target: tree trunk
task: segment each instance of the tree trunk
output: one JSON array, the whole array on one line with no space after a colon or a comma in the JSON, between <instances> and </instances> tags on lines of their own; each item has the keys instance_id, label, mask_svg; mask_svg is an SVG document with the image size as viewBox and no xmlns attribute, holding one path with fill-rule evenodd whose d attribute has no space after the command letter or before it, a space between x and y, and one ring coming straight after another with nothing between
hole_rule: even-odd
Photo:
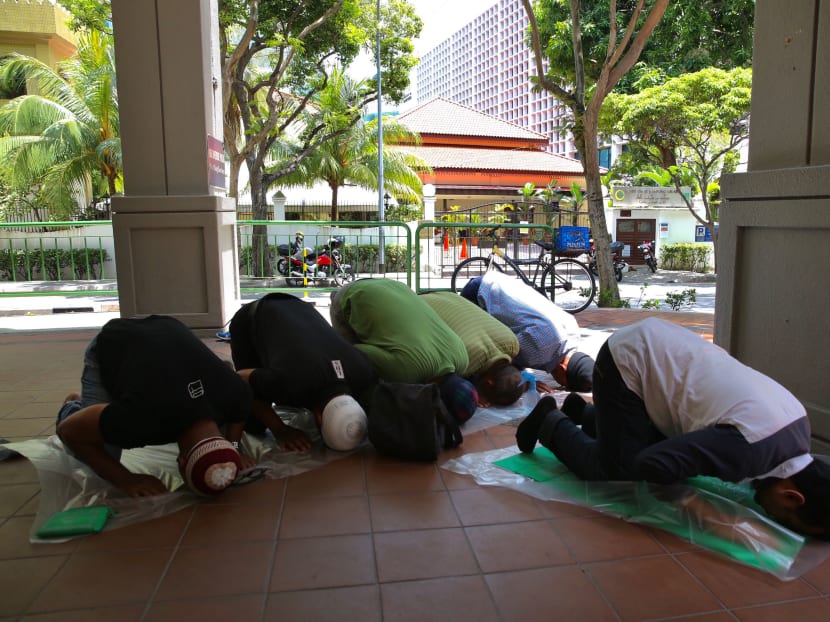
<instances>
[{"instance_id":1,"label":"tree trunk","mask_svg":"<svg viewBox=\"0 0 830 622\"><path fill-rule=\"evenodd\" d=\"M331 208L330 217L332 221L337 221L339 217L338 210L338 194L339 186L336 184L330 184L332 192Z\"/></svg>"},{"instance_id":2,"label":"tree trunk","mask_svg":"<svg viewBox=\"0 0 830 622\"><path fill-rule=\"evenodd\" d=\"M244 159L238 156L236 157L231 156L230 160L229 183L228 196L233 198L238 199L238 182L240 170Z\"/></svg>"},{"instance_id":3,"label":"tree trunk","mask_svg":"<svg viewBox=\"0 0 830 622\"><path fill-rule=\"evenodd\" d=\"M254 276L261 277L274 276L274 267L268 243L266 225L254 225L252 235L252 258L254 265ZM250 182L250 188L252 203L252 214L254 220L268 220L268 207L266 194L267 190L263 184L260 175L254 173L249 162Z\"/></svg>"},{"instance_id":4,"label":"tree trunk","mask_svg":"<svg viewBox=\"0 0 830 622\"><path fill-rule=\"evenodd\" d=\"M613 268L610 247L611 237L608 231L602 195L602 183L599 171L597 137L597 120L592 113L593 109L589 108L582 113L581 125L577 122L576 127L580 129L579 134L574 133L575 141L583 166L586 183L586 196L593 239L595 243L597 267L599 275L599 293L597 304L601 307L616 307L619 303L619 291Z\"/></svg>"},{"instance_id":5,"label":"tree trunk","mask_svg":"<svg viewBox=\"0 0 830 622\"><path fill-rule=\"evenodd\" d=\"M238 184L239 174L243 160L238 156L230 156L230 165L228 187L228 196L236 200L236 219L238 219ZM237 252L241 251L243 244L242 230L238 225L236 228L236 236Z\"/></svg>"}]
</instances>

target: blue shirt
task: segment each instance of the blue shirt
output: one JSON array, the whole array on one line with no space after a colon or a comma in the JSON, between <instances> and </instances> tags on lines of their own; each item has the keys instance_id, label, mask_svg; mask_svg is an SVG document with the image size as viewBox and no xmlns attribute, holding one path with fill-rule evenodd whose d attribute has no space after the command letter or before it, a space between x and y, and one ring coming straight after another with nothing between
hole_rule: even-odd
<instances>
[{"instance_id":1,"label":"blue shirt","mask_svg":"<svg viewBox=\"0 0 830 622\"><path fill-rule=\"evenodd\" d=\"M520 368L528 367L545 371L550 371L563 360L569 352L576 349L580 330L575 318L538 292L515 278L496 271L488 271L482 278L477 297L480 306L511 329L518 339L520 351L512 363Z\"/></svg>"}]
</instances>

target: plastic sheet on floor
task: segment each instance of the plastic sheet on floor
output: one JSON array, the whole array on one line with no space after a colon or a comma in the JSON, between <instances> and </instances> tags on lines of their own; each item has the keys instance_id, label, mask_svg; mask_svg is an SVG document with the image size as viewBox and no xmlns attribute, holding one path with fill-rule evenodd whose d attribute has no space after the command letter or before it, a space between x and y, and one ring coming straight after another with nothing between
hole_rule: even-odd
<instances>
[{"instance_id":1,"label":"plastic sheet on floor","mask_svg":"<svg viewBox=\"0 0 830 622\"><path fill-rule=\"evenodd\" d=\"M697 477L682 485L664 486L642 482L588 482L578 479L548 450L538 446L533 454L518 453L515 447L465 455L448 461L441 466L453 472L473 476L478 484L506 487L540 499L572 503L636 523L662 529L697 545L751 567L770 573L782 580L797 578L830 557L830 543L804 537L783 527L762 514L763 510L753 502L753 489L747 484L731 484L715 478Z\"/></svg>"},{"instance_id":2,"label":"plastic sheet on floor","mask_svg":"<svg viewBox=\"0 0 830 622\"><path fill-rule=\"evenodd\" d=\"M37 471L41 489L38 509L30 534L30 541L34 543L65 541L67 539L40 539L35 534L47 519L57 512L73 508L104 504L116 512L104 529L109 530L164 516L199 502L203 499L185 488L177 466L178 446L174 443L158 446L150 446L124 451L120 462L132 472L150 474L160 479L171 492L153 497L134 498L126 496L111 484L68 453L57 436L11 443L3 446L19 453L31 461ZM241 444L243 451L255 458L265 477L276 479L298 474L324 465L350 454L326 449L322 443L311 413L307 410L278 408L277 412L286 422L307 432L314 443L311 452L281 452L271 436L261 437L244 434Z\"/></svg>"},{"instance_id":3,"label":"plastic sheet on floor","mask_svg":"<svg viewBox=\"0 0 830 622\"><path fill-rule=\"evenodd\" d=\"M462 434L469 434L498 425L504 424L513 420L526 417L537 403L541 397L538 393L526 391L517 402L508 406L501 406L479 407L472 418L465 422L461 428ZM558 384L549 373L538 370L527 369L538 381L543 382L552 387L558 387ZM564 391L554 391L554 395L560 404L568 393Z\"/></svg>"}]
</instances>

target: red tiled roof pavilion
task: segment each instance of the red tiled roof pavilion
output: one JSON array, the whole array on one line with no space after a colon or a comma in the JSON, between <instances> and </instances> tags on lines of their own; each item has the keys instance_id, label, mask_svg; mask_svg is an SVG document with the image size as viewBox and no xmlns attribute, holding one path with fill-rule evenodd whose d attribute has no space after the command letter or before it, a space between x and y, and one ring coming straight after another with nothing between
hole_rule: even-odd
<instances>
[{"instance_id":1,"label":"red tiled roof pavilion","mask_svg":"<svg viewBox=\"0 0 830 622\"><path fill-rule=\"evenodd\" d=\"M546 136L442 98L436 98L400 115L396 121L421 134L421 145L401 145L396 147L418 156L433 168L433 173L421 175L423 182L435 185L437 199L478 198L482 201L493 200L515 200L517 190L530 181L538 188L543 188L554 179L558 187L569 188L574 181L584 188L584 175L580 161L543 151L548 141Z\"/></svg>"}]
</instances>

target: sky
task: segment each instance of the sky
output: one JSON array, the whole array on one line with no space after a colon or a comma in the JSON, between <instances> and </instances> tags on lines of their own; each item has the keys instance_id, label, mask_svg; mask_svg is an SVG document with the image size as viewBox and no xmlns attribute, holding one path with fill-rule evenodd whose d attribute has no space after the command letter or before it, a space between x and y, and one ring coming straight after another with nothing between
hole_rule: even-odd
<instances>
[{"instance_id":1,"label":"sky","mask_svg":"<svg viewBox=\"0 0 830 622\"><path fill-rule=\"evenodd\" d=\"M450 36L466 24L473 20L490 7L496 4L498 0L408 0L425 24L420 37L415 41L416 53L421 54L428 51L436 45Z\"/></svg>"},{"instance_id":2,"label":"sky","mask_svg":"<svg viewBox=\"0 0 830 622\"><path fill-rule=\"evenodd\" d=\"M416 57L422 55L449 37L463 26L472 21L487 9L496 4L499 0L409 0L416 13L425 22L420 37L414 41ZM363 54L352 67L350 73L357 78L374 75L375 71L373 62Z\"/></svg>"}]
</instances>

